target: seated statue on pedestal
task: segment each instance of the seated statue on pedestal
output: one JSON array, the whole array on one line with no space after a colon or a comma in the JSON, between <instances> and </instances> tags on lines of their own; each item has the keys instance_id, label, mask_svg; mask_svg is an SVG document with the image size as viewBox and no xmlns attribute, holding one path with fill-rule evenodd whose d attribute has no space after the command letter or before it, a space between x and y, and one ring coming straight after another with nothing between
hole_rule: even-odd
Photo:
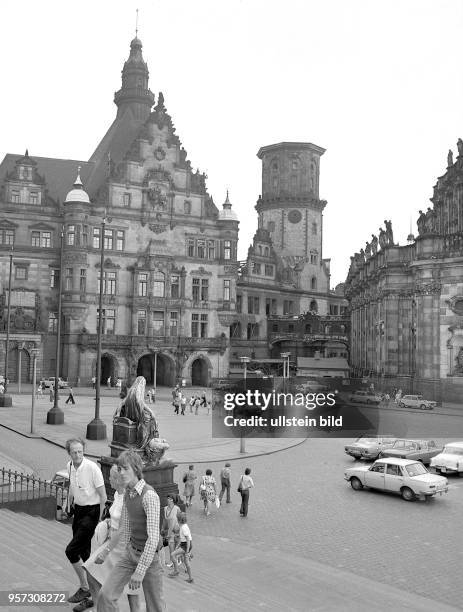
<instances>
[{"instance_id":1,"label":"seated statue on pedestal","mask_svg":"<svg viewBox=\"0 0 463 612\"><path fill-rule=\"evenodd\" d=\"M131 387L127 390L127 395L114 415L113 422L114 431L113 436L113 442L121 442L128 447L143 450L142 457L145 464L157 466L169 447L167 440L159 438L158 424L153 411L145 402L145 393L146 381L143 376L138 376ZM117 431L121 426L127 428L128 432L122 441ZM131 435L130 430L136 434Z\"/></svg>"}]
</instances>

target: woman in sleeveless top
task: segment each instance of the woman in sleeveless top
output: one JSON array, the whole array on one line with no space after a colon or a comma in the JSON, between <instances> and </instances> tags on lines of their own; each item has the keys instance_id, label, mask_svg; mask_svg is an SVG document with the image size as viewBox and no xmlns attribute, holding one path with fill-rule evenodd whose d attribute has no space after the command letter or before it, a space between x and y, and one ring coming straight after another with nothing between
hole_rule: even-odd
<instances>
[{"instance_id":1,"label":"woman in sleeveless top","mask_svg":"<svg viewBox=\"0 0 463 612\"><path fill-rule=\"evenodd\" d=\"M175 530L179 527L178 516L181 512L179 507L175 505L173 496L169 495L167 498L167 506L164 507L164 519L162 529L162 536L168 540L169 552L172 554L176 547L175 542ZM171 563L167 564L167 567L172 567L172 560Z\"/></svg>"},{"instance_id":2,"label":"woman in sleeveless top","mask_svg":"<svg viewBox=\"0 0 463 612\"><path fill-rule=\"evenodd\" d=\"M202 478L200 488L201 498L204 504L204 513L208 516L210 515L209 504L215 502L216 494L216 483L215 479L212 475L212 469L207 469L205 474Z\"/></svg>"}]
</instances>

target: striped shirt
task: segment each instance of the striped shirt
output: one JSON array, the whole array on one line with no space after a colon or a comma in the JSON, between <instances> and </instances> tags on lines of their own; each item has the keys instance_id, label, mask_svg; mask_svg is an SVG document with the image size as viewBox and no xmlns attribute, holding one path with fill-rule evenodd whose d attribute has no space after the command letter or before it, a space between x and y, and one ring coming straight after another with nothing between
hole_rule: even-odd
<instances>
[{"instance_id":1,"label":"striped shirt","mask_svg":"<svg viewBox=\"0 0 463 612\"><path fill-rule=\"evenodd\" d=\"M144 577L147 570L153 561L159 538L159 528L160 506L159 495L153 490L148 490L142 498L142 505L146 515L146 523L148 538L145 545L137 566L136 571L140 576ZM126 545L130 543L131 527L126 504L124 504L120 521L122 542ZM129 496L142 495L143 489L146 483L142 478L137 483L133 489L129 490Z\"/></svg>"}]
</instances>

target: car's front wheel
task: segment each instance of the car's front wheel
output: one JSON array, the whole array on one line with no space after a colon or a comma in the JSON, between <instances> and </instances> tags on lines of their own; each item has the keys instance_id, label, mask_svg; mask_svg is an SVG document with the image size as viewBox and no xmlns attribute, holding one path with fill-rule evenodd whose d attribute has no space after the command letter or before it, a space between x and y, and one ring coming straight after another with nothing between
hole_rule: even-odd
<instances>
[{"instance_id":1,"label":"car's front wheel","mask_svg":"<svg viewBox=\"0 0 463 612\"><path fill-rule=\"evenodd\" d=\"M401 490L401 494L402 498L406 501L414 501L415 499L415 495L413 491L408 487L403 487Z\"/></svg>"},{"instance_id":2,"label":"car's front wheel","mask_svg":"<svg viewBox=\"0 0 463 612\"><path fill-rule=\"evenodd\" d=\"M352 477L354 478L351 478L350 483L352 488L357 491L363 489L363 485L360 480L356 477Z\"/></svg>"},{"instance_id":3,"label":"car's front wheel","mask_svg":"<svg viewBox=\"0 0 463 612\"><path fill-rule=\"evenodd\" d=\"M404 408L405 406L406 405L402 402L399 402L399 407L400 407Z\"/></svg>"}]
</instances>

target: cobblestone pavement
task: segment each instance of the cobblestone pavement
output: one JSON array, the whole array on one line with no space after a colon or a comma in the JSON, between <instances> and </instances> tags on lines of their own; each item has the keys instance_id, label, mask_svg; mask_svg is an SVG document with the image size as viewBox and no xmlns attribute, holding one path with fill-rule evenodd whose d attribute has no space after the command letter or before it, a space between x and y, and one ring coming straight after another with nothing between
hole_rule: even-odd
<instances>
[{"instance_id":1,"label":"cobblestone pavement","mask_svg":"<svg viewBox=\"0 0 463 612\"><path fill-rule=\"evenodd\" d=\"M315 560L330 567L352 572L352 581L360 576L462 609L463 598L461 571L463 563L463 537L460 525L463 508L463 478L449 476L450 489L448 494L428 502L407 503L397 496L365 490L356 493L343 479L344 469L356 463L343 453L344 439L310 439L300 446L271 455L232 461L232 504L225 504L206 518L202 513L198 497L189 513L189 523L193 534L230 539L235 543L250 543L258 550L293 555L295 559ZM15 434L0 429L0 449L45 476L64 465L66 458L64 451L39 440L29 440L19 448ZM256 487L251 493L249 517L243 520L238 514L239 496L236 490L239 476L248 464L251 468ZM199 473L211 466L216 477L223 462L198 466ZM183 464L176 469L176 478L182 490ZM208 551L197 551L206 556Z\"/></svg>"}]
</instances>

